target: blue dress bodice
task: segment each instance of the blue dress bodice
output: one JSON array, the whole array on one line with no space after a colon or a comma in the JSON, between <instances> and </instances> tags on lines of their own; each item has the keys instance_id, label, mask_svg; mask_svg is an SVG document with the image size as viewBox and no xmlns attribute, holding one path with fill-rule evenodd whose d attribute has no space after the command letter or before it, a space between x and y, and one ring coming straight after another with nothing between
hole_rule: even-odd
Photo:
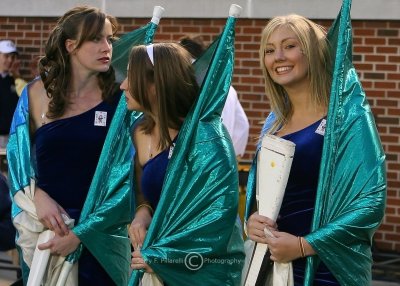
<instances>
[{"instance_id":1,"label":"blue dress bodice","mask_svg":"<svg viewBox=\"0 0 400 286\"><path fill-rule=\"evenodd\" d=\"M311 227L318 184L319 172L323 147L325 119L321 119L307 127L296 132L281 137L296 144L294 156L288 181L277 222L279 230L297 236L304 236L311 232ZM314 285L329 286L340 285L322 262L319 266L314 279ZM306 259L298 259L293 261L293 265L295 285L303 285L305 267L306 263Z\"/></svg>"},{"instance_id":2,"label":"blue dress bodice","mask_svg":"<svg viewBox=\"0 0 400 286\"><path fill-rule=\"evenodd\" d=\"M145 198L151 205L154 210L157 206L160 199L161 193L166 172L170 157L172 156L173 146L164 150L153 158L149 160L144 164L142 173L141 182L141 189L143 194ZM175 139L172 143L175 144Z\"/></svg>"},{"instance_id":3,"label":"blue dress bodice","mask_svg":"<svg viewBox=\"0 0 400 286\"><path fill-rule=\"evenodd\" d=\"M110 101L104 101L93 108L81 114L67 118L57 120L44 125L37 129L33 139L36 163L37 186L44 190L47 194L63 207L71 218L75 219L75 224L77 224L89 190L100 156L106 136L120 98L121 92L115 93ZM79 285L87 285L110 286L115 284L93 255L85 247L80 257L78 267L78 277Z\"/></svg>"},{"instance_id":4,"label":"blue dress bodice","mask_svg":"<svg viewBox=\"0 0 400 286\"><path fill-rule=\"evenodd\" d=\"M104 101L93 108L81 114L67 118L57 120L44 125L37 129L34 135L34 141L36 157L36 165L37 185L47 193L58 203L65 209L82 209L98 162L108 129L114 114L116 107L117 101L115 98L111 103Z\"/></svg>"}]
</instances>

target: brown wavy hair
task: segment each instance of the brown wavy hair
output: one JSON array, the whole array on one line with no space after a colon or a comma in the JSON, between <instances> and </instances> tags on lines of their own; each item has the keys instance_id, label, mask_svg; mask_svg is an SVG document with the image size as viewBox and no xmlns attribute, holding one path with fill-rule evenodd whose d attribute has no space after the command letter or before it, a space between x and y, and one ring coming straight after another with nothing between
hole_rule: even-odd
<instances>
[{"instance_id":1,"label":"brown wavy hair","mask_svg":"<svg viewBox=\"0 0 400 286\"><path fill-rule=\"evenodd\" d=\"M169 134L168 128L179 130L184 120L191 108L199 93L199 87L196 81L194 70L191 63L192 59L191 55L182 47L176 43L159 43L153 45L154 63L154 67L150 60L146 50L146 46L142 45L133 48L130 54L128 73L129 91L132 96L144 109L144 120L140 127L146 134L150 134L155 125L154 116L158 115L160 137L159 148L164 149L172 144ZM148 93L148 84L155 83L156 96L155 99L150 99ZM152 109L151 100L155 101L154 107L157 110Z\"/></svg>"},{"instance_id":2,"label":"brown wavy hair","mask_svg":"<svg viewBox=\"0 0 400 286\"><path fill-rule=\"evenodd\" d=\"M68 89L71 79L71 68L69 54L66 49L65 45L66 39L72 39L77 40L77 48L79 48L83 43L94 39L102 33L105 24L105 20L108 19L112 26L113 36L115 36L118 26L117 22L115 18L100 11L98 8L86 6L78 6L68 11L58 20L56 25L50 34L49 38L45 47L45 56L40 59L39 64L39 72L48 96L50 99L47 116L52 119L61 117L64 113L69 102L68 97ZM102 91L103 100L107 100L118 88L115 84L115 74L114 70L110 65L110 69L106 72L102 72L97 75L100 88Z\"/></svg>"}]
</instances>

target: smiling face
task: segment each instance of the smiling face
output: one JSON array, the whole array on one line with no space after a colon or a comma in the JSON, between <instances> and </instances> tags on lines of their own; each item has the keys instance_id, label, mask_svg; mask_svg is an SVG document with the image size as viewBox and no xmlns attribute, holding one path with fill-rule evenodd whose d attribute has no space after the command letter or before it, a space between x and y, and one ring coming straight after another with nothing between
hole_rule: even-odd
<instances>
[{"instance_id":1,"label":"smiling face","mask_svg":"<svg viewBox=\"0 0 400 286\"><path fill-rule=\"evenodd\" d=\"M300 87L309 83L308 74L308 61L302 50L301 44L296 35L292 30L285 26L281 26L274 31L267 40L264 47L264 64L266 69L272 80L286 89Z\"/></svg>"},{"instance_id":2,"label":"smiling face","mask_svg":"<svg viewBox=\"0 0 400 286\"><path fill-rule=\"evenodd\" d=\"M73 67L83 71L94 72L107 72L111 64L112 50L113 30L111 22L107 19L105 19L105 23L102 32L93 39L84 41L78 48L77 45L77 40L68 39L66 42L66 48L70 55L71 63Z\"/></svg>"}]
</instances>

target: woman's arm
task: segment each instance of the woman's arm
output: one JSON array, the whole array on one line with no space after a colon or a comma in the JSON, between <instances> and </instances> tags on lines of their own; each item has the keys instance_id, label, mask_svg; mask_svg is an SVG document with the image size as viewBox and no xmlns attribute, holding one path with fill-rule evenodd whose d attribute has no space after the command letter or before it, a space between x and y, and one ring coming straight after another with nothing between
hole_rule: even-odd
<instances>
[{"instance_id":1,"label":"woman's arm","mask_svg":"<svg viewBox=\"0 0 400 286\"><path fill-rule=\"evenodd\" d=\"M64 221L62 216L67 214L67 212L43 190L37 187L35 189L34 201L33 199L39 221L47 228L54 231L57 235L62 236L67 235L69 231Z\"/></svg>"},{"instance_id":2,"label":"woman's arm","mask_svg":"<svg viewBox=\"0 0 400 286\"><path fill-rule=\"evenodd\" d=\"M134 143L136 151L134 161L134 171L135 179L134 192L135 196L136 208L134 218L132 222L129 227L129 235L134 249L137 249L143 244L147 230L151 222L153 213L154 211L149 202L145 198L141 190L140 184L142 175L142 167L140 163L139 156L140 151L137 145L139 145ZM137 127L134 132L135 143L137 142L139 134Z\"/></svg>"}]
</instances>

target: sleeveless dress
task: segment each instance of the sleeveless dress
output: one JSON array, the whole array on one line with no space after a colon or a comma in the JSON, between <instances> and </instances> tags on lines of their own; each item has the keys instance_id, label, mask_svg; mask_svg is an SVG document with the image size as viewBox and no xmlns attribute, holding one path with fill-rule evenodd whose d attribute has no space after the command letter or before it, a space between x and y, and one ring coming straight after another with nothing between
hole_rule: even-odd
<instances>
[{"instance_id":1,"label":"sleeveless dress","mask_svg":"<svg viewBox=\"0 0 400 286\"><path fill-rule=\"evenodd\" d=\"M44 125L37 129L33 138L36 160L37 186L44 190L48 195L64 208L70 217L74 219L77 224L91 184L106 136L118 103L121 93L117 92L110 101L104 101L93 108L81 114L67 118L57 120ZM78 266L79 285L115 285L112 280L90 252L84 247Z\"/></svg>"},{"instance_id":2,"label":"sleeveless dress","mask_svg":"<svg viewBox=\"0 0 400 286\"><path fill-rule=\"evenodd\" d=\"M176 136L173 142L173 146L166 149L149 160L144 164L142 173L141 182L141 189L144 196L147 201L150 202L151 207L155 210L159 202L165 176L169 160L171 156L173 151L173 147L175 143L177 136Z\"/></svg>"},{"instance_id":3,"label":"sleeveless dress","mask_svg":"<svg viewBox=\"0 0 400 286\"><path fill-rule=\"evenodd\" d=\"M173 145L155 156L147 161L143 166L142 170L141 185L141 190L145 199L150 203L151 207L155 210L159 202L165 177L168 164L171 157L176 140L177 135L173 141ZM168 286L168 283L163 282L163 286Z\"/></svg>"},{"instance_id":4,"label":"sleeveless dress","mask_svg":"<svg viewBox=\"0 0 400 286\"><path fill-rule=\"evenodd\" d=\"M310 233L314 209L323 144L325 123L325 119L321 119L307 127L296 132L281 137L296 144L295 152L289 177L280 212L277 221L279 231L287 232L296 236L304 236ZM314 280L314 285L329 286L340 285L325 265L321 262L316 272ZM293 261L294 281L296 285L303 285L306 260L304 257Z\"/></svg>"}]
</instances>

